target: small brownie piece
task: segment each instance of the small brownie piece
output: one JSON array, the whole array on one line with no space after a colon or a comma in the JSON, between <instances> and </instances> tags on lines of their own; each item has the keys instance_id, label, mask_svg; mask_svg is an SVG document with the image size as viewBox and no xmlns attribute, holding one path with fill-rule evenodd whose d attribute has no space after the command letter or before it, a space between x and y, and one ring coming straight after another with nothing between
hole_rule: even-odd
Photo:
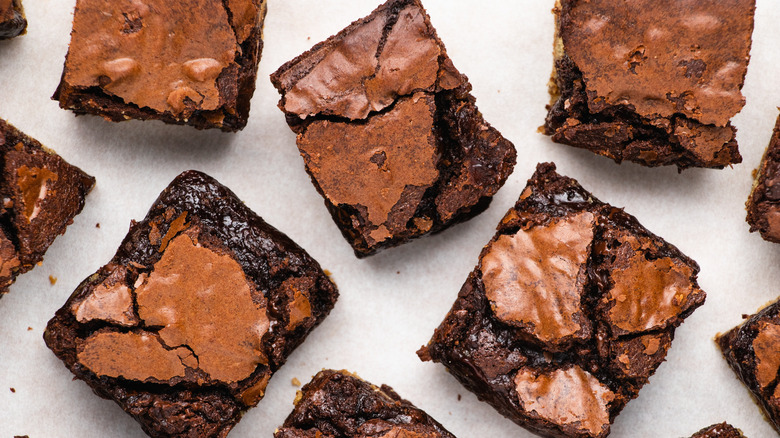
<instances>
[{"instance_id":1,"label":"small brownie piece","mask_svg":"<svg viewBox=\"0 0 780 438\"><path fill-rule=\"evenodd\" d=\"M219 128L224 131L238 131L247 124L262 46L262 31L266 10L266 0L192 0L185 2L161 0L78 0L75 9L71 39L61 81L53 97L59 101L61 108L73 110L76 114L95 114L112 121L159 119L167 123L191 125L197 128Z\"/></svg>"},{"instance_id":2,"label":"small brownie piece","mask_svg":"<svg viewBox=\"0 0 780 438\"><path fill-rule=\"evenodd\" d=\"M422 235L439 231L482 212L513 170L516 156L514 146L484 120L477 109L468 79L455 69L419 0L389 0L369 15L279 68L270 78L282 95L279 106L286 114L288 123L297 134L297 144L313 183L322 196L334 220L358 257L370 255L383 248L395 246Z\"/></svg>"},{"instance_id":3,"label":"small brownie piece","mask_svg":"<svg viewBox=\"0 0 780 438\"><path fill-rule=\"evenodd\" d=\"M741 431L727 423L723 422L703 429L691 436L691 438L745 438Z\"/></svg>"},{"instance_id":4,"label":"small brownie piece","mask_svg":"<svg viewBox=\"0 0 780 438\"><path fill-rule=\"evenodd\" d=\"M293 412L286 419L283 426L275 431L274 438L365 438L455 438L444 427L427 414L396 394L391 387L384 385L377 387L346 371L323 370L299 391Z\"/></svg>"},{"instance_id":5,"label":"small brownie piece","mask_svg":"<svg viewBox=\"0 0 780 438\"><path fill-rule=\"evenodd\" d=\"M58 235L63 234L84 205L85 198L95 184L95 179L78 168L67 163L58 155L0 118L0 153L2 157L2 173L0 177L0 194L2 201L0 208L0 298L5 293L18 275L28 271L41 262L46 251Z\"/></svg>"},{"instance_id":6,"label":"small brownie piece","mask_svg":"<svg viewBox=\"0 0 780 438\"><path fill-rule=\"evenodd\" d=\"M260 402L271 375L283 365L289 355L329 313L339 293L315 260L288 238L247 208L232 192L207 175L190 170L178 176L159 197L143 221L132 223L128 234L110 262L84 281L49 322L44 337L48 346L78 378L84 380L98 396L116 401L152 437L224 437L239 420L244 411Z\"/></svg>"},{"instance_id":7,"label":"small brownie piece","mask_svg":"<svg viewBox=\"0 0 780 438\"><path fill-rule=\"evenodd\" d=\"M482 251L477 266L465 282L454 305L426 347L417 352L422 360L441 362L466 387L510 419L536 433L553 437L605 437L616 416L639 391L663 360L672 342L675 328L706 299L696 282L699 266L673 246L644 228L634 217L595 198L572 179L557 174L553 163L540 164L518 201L499 224L496 235Z\"/></svg>"},{"instance_id":8,"label":"small brownie piece","mask_svg":"<svg viewBox=\"0 0 780 438\"><path fill-rule=\"evenodd\" d=\"M21 0L0 0L0 40L12 38L20 35L26 32L27 23L22 5Z\"/></svg>"},{"instance_id":9,"label":"small brownie piece","mask_svg":"<svg viewBox=\"0 0 780 438\"><path fill-rule=\"evenodd\" d=\"M730 119L746 104L741 92L746 74L752 40L755 0L711 0L682 2L678 0L633 0L629 3L610 0L557 0L556 17L555 63L550 88L552 99L544 130L556 142L587 149L620 162L626 160L649 166L675 165L682 169L689 167L722 168L742 161Z\"/></svg>"},{"instance_id":10,"label":"small brownie piece","mask_svg":"<svg viewBox=\"0 0 780 438\"><path fill-rule=\"evenodd\" d=\"M753 188L747 203L747 221L750 225L750 232L759 231L764 239L771 242L780 243L780 117L778 117L769 146L767 148L757 173Z\"/></svg>"},{"instance_id":11,"label":"small brownie piece","mask_svg":"<svg viewBox=\"0 0 780 438\"><path fill-rule=\"evenodd\" d=\"M740 379L752 393L755 399L760 405L775 428L780 432L780 386L778 386L778 372L780 368L780 301L777 301L752 316L739 326L715 338L728 363Z\"/></svg>"}]
</instances>

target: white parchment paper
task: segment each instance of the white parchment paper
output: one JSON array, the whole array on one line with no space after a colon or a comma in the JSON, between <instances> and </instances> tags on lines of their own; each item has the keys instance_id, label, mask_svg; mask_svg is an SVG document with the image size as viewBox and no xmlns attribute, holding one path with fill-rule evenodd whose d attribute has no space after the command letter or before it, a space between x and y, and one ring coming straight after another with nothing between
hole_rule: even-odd
<instances>
[{"instance_id":1,"label":"white parchment paper","mask_svg":"<svg viewBox=\"0 0 780 438\"><path fill-rule=\"evenodd\" d=\"M748 233L744 207L752 182L751 175L768 143L780 100L778 84L780 1L758 0L752 59L744 90L748 105L734 119L744 163L725 170L688 170L679 175L675 168L648 169L628 163L619 166L607 159L552 142L536 130L544 121L548 79L552 63L553 0L424 0L431 18L458 69L469 76L481 111L518 149L518 163L512 176L485 213L467 223L364 260L356 260L310 182L282 113L276 107L278 96L267 78L278 66L373 10L379 0L269 0L264 49L248 127L236 135L151 122L110 123L93 116L76 118L49 99L58 84L69 38L74 0L24 0L30 25L27 36L0 43L0 115L97 178L97 185L74 224L51 246L42 265L20 278L0 302L0 437L144 437L140 427L113 403L96 397L84 382L77 381L46 347L41 337L45 324L80 282L111 258L132 220L142 218L157 195L178 173L191 168L207 172L235 191L246 204L309 251L333 275L342 295L334 310L271 380L266 396L234 429L230 437L270 437L293 407L295 377L304 383L321 368L346 368L377 384L387 383L461 437L532 437L460 386L440 365L420 362L415 353L442 320L500 218L513 205L538 161L555 161L563 174L576 178L596 196L635 215L647 228L670 241L701 264L700 284L708 294L707 302L678 330L667 360L616 420L613 437L681 437L716 422L729 421L753 438L776 435L716 349L713 338L780 294L780 247Z\"/></svg>"}]
</instances>

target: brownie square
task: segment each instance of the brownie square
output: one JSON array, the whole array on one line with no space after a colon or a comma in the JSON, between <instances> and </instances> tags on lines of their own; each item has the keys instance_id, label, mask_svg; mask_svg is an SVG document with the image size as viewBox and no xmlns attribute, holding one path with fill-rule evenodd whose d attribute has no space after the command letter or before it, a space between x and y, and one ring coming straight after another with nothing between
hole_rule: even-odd
<instances>
[{"instance_id":1,"label":"brownie square","mask_svg":"<svg viewBox=\"0 0 780 438\"><path fill-rule=\"evenodd\" d=\"M514 168L516 156L514 146L484 120L478 110L467 78L455 69L419 0L389 0L370 14L278 69L270 78L282 96L278 106L285 112L289 126L297 135L297 144L313 183L322 196L334 220L359 258L429 233L437 232L482 212Z\"/></svg>"},{"instance_id":2,"label":"brownie square","mask_svg":"<svg viewBox=\"0 0 780 438\"><path fill-rule=\"evenodd\" d=\"M467 388L511 420L533 432L550 437L605 437L611 424L629 400L633 399L664 359L672 341L675 328L705 300L705 293L697 286L698 265L672 245L645 229L634 217L595 198L574 180L557 174L553 163L541 163L517 202L499 224L496 235L481 252L477 266L465 282L453 306L429 342L418 354L422 360L442 363Z\"/></svg>"},{"instance_id":3,"label":"brownie square","mask_svg":"<svg viewBox=\"0 0 780 438\"><path fill-rule=\"evenodd\" d=\"M61 81L53 97L63 109L73 110L77 114L95 114L112 121L159 119L166 123L191 125L199 129L218 128L224 131L237 131L246 126L262 47L262 31L266 8L266 0L193 0L185 2L161 0L132 1L78 0L75 9L71 39Z\"/></svg>"},{"instance_id":4,"label":"brownie square","mask_svg":"<svg viewBox=\"0 0 780 438\"><path fill-rule=\"evenodd\" d=\"M84 380L98 396L112 400L140 423L144 431L154 437L225 437L244 412L261 400L270 377L283 365L289 355L328 314L337 300L337 289L317 263L305 251L246 207L231 191L204 173L189 171L178 176L159 196L144 220L133 224L112 260L84 281L49 322L43 339L78 379Z\"/></svg>"},{"instance_id":5,"label":"brownie square","mask_svg":"<svg viewBox=\"0 0 780 438\"><path fill-rule=\"evenodd\" d=\"M749 223L751 232L759 231L761 236L768 241L780 244L780 116L778 118L772 137L763 157L754 182L753 188L746 205L747 209L747 222Z\"/></svg>"},{"instance_id":6,"label":"brownie square","mask_svg":"<svg viewBox=\"0 0 780 438\"><path fill-rule=\"evenodd\" d=\"M17 276L32 269L41 262L46 251L58 235L63 234L84 205L85 198L95 184L95 179L77 167L69 164L54 152L0 118L0 153L2 157L2 173L0 177L0 195L2 202L0 209L0 298L6 292Z\"/></svg>"},{"instance_id":7,"label":"brownie square","mask_svg":"<svg viewBox=\"0 0 780 438\"><path fill-rule=\"evenodd\" d=\"M21 0L0 0L0 40L12 38L20 35L26 32L27 23L22 5Z\"/></svg>"},{"instance_id":8,"label":"brownie square","mask_svg":"<svg viewBox=\"0 0 780 438\"><path fill-rule=\"evenodd\" d=\"M559 0L555 9L556 19L555 58L550 90L552 101L544 128L553 141L589 150L619 162L626 160L649 166L676 165L680 169L691 167L722 168L742 161L730 119L746 104L741 92L746 74L752 40L755 0L700 1L684 2L677 0L633 0L627 3L608 0Z\"/></svg>"},{"instance_id":9,"label":"brownie square","mask_svg":"<svg viewBox=\"0 0 780 438\"><path fill-rule=\"evenodd\" d=\"M295 407L282 426L274 434L274 438L317 438L321 437L358 438L368 437L385 438L455 438L444 427L427 414L399 396L387 385L375 386L346 371L323 370L299 391L295 401Z\"/></svg>"},{"instance_id":10,"label":"brownie square","mask_svg":"<svg viewBox=\"0 0 780 438\"><path fill-rule=\"evenodd\" d=\"M716 340L727 362L740 379L751 392L753 396L775 428L780 432L780 388L778 384L778 371L780 367L780 301L777 301L750 317L742 324L723 334L719 334Z\"/></svg>"},{"instance_id":11,"label":"brownie square","mask_svg":"<svg viewBox=\"0 0 780 438\"><path fill-rule=\"evenodd\" d=\"M691 436L691 438L744 438L744 435L737 429L727 423L723 422L703 429Z\"/></svg>"}]
</instances>

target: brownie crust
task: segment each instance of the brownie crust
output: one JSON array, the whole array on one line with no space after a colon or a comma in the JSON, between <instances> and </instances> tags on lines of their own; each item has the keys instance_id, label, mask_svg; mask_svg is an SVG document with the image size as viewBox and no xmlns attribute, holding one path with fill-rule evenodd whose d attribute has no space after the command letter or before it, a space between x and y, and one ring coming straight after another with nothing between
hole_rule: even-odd
<instances>
[{"instance_id":1,"label":"brownie crust","mask_svg":"<svg viewBox=\"0 0 780 438\"><path fill-rule=\"evenodd\" d=\"M514 146L484 120L477 108L467 78L455 69L419 0L389 0L367 16L278 69L270 78L282 96L279 104L292 130L297 133L297 144L313 183L324 199L330 213L358 257L364 257L429 233L434 233L481 213L514 168L516 157Z\"/></svg>"},{"instance_id":2,"label":"brownie crust","mask_svg":"<svg viewBox=\"0 0 780 438\"><path fill-rule=\"evenodd\" d=\"M744 438L744 436L740 430L735 428L727 423L723 422L723 423L716 424L705 428L692 435L691 438Z\"/></svg>"},{"instance_id":3,"label":"brownie crust","mask_svg":"<svg viewBox=\"0 0 780 438\"><path fill-rule=\"evenodd\" d=\"M216 128L233 133L244 128L248 119L251 98L254 92L258 66L263 45L262 32L266 9L266 0L198 0L193 4L168 3L157 0L130 1L124 0L108 4L98 0L78 0L74 15L73 32L60 83L52 98L59 101L61 108L73 110L77 115L93 114L115 122L133 119L147 120L154 119L167 123L191 125L199 129ZM95 38L108 42L95 46Z\"/></svg>"},{"instance_id":4,"label":"brownie crust","mask_svg":"<svg viewBox=\"0 0 780 438\"><path fill-rule=\"evenodd\" d=\"M696 283L699 266L673 246L644 228L634 217L595 198L572 179L557 174L552 163L540 164L517 203L499 224L497 234L482 251L479 264L466 280L454 305L427 345L417 353L422 360L440 362L467 388L511 420L537 434L552 437L605 437L617 414L639 391L665 358L677 326L704 302L705 294Z\"/></svg>"},{"instance_id":5,"label":"brownie crust","mask_svg":"<svg viewBox=\"0 0 780 438\"><path fill-rule=\"evenodd\" d=\"M762 237L769 242L780 243L780 116L778 119L772 137L763 157L755 179L754 185L746 205L747 211L747 222L749 223L751 232L758 231Z\"/></svg>"},{"instance_id":6,"label":"brownie crust","mask_svg":"<svg viewBox=\"0 0 780 438\"><path fill-rule=\"evenodd\" d=\"M399 396L391 387L384 385L377 387L346 371L323 370L299 391L293 412L286 419L283 426L276 430L273 438L307 438L322 437L345 438L393 437L404 438L455 438L444 427L427 414Z\"/></svg>"},{"instance_id":7,"label":"brownie crust","mask_svg":"<svg viewBox=\"0 0 780 438\"><path fill-rule=\"evenodd\" d=\"M0 40L9 39L26 33L27 23L22 5L21 0L0 0Z\"/></svg>"},{"instance_id":8,"label":"brownie crust","mask_svg":"<svg viewBox=\"0 0 780 438\"><path fill-rule=\"evenodd\" d=\"M283 365L289 355L330 312L338 296L336 288L317 263L305 251L246 207L231 191L203 173L190 170L178 176L161 194L143 221L134 223L111 261L83 282L49 323L43 336L48 346L78 378L85 381L97 395L114 401L141 424L144 431L152 437L183 436L224 437L239 420L242 413L259 402L273 373Z\"/></svg>"},{"instance_id":9,"label":"brownie crust","mask_svg":"<svg viewBox=\"0 0 780 438\"><path fill-rule=\"evenodd\" d=\"M555 63L550 89L552 101L544 128L553 141L586 149L620 162L626 160L649 166L675 165L682 169L689 167L721 168L741 161L731 119L745 104L741 91L747 70L753 30L754 0L705 1L682 5L673 0L639 0L619 7L609 1L559 0L556 9L556 36Z\"/></svg>"}]
</instances>

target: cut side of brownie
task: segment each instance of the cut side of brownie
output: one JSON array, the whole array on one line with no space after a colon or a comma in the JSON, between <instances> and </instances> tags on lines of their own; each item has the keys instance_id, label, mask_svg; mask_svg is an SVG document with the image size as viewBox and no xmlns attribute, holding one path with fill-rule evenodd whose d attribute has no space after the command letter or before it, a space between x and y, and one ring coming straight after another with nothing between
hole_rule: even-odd
<instances>
[{"instance_id":1,"label":"cut side of brownie","mask_svg":"<svg viewBox=\"0 0 780 438\"><path fill-rule=\"evenodd\" d=\"M359 258L429 233L437 232L482 212L513 170L516 157L514 146L486 122L478 110L467 78L455 69L419 0L389 0L367 16L278 69L270 78L282 96L278 106L285 112L289 126L297 133L297 144L313 183L322 196L334 220Z\"/></svg>"},{"instance_id":2,"label":"cut side of brownie","mask_svg":"<svg viewBox=\"0 0 780 438\"><path fill-rule=\"evenodd\" d=\"M199 129L218 128L224 131L239 131L247 122L263 43L262 31L266 10L266 0L196 0L185 2L172 2L161 0L128 1L77 0L70 43L61 81L53 97L59 101L61 108L73 110L76 114L95 114L112 121L159 119L167 123L191 125Z\"/></svg>"},{"instance_id":3,"label":"cut side of brownie","mask_svg":"<svg viewBox=\"0 0 780 438\"><path fill-rule=\"evenodd\" d=\"M765 240L776 243L780 243L780 116L778 119L770 143L766 150L757 173L753 188L746 205L748 214L747 219L751 232L759 231L761 235Z\"/></svg>"},{"instance_id":4,"label":"cut side of brownie","mask_svg":"<svg viewBox=\"0 0 780 438\"><path fill-rule=\"evenodd\" d=\"M0 40L12 38L23 34L26 32L27 24L21 0L0 0Z\"/></svg>"},{"instance_id":5,"label":"cut side of brownie","mask_svg":"<svg viewBox=\"0 0 780 438\"><path fill-rule=\"evenodd\" d=\"M739 429L737 429L727 423L723 422L703 429L691 436L691 438L745 438Z\"/></svg>"},{"instance_id":6,"label":"cut side of brownie","mask_svg":"<svg viewBox=\"0 0 780 438\"><path fill-rule=\"evenodd\" d=\"M636 0L628 4L605 0L559 0L555 9L556 21L555 61L550 87L552 100L544 128L553 141L589 150L619 162L626 160L649 166L675 165L682 169L689 167L722 168L742 161L735 136L736 130L729 120L746 104L741 92L749 61L754 21L755 0L704 1L682 3L676 0Z\"/></svg>"},{"instance_id":7,"label":"cut side of brownie","mask_svg":"<svg viewBox=\"0 0 780 438\"><path fill-rule=\"evenodd\" d=\"M419 358L442 363L466 387L514 422L545 437L605 437L611 424L629 400L635 397L664 359L674 336L675 328L705 301L705 293L697 286L698 265L672 245L645 229L634 217L595 198L572 179L557 174L553 163L540 164L518 201L499 224L496 235L482 251L477 266L465 282L454 305L427 345L418 352Z\"/></svg>"},{"instance_id":8,"label":"cut side of brownie","mask_svg":"<svg viewBox=\"0 0 780 438\"><path fill-rule=\"evenodd\" d=\"M751 392L753 396L775 428L780 433L780 386L778 386L778 373L780 369L780 300L766 307L746 320L743 324L717 337L716 340L726 360L738 377Z\"/></svg>"},{"instance_id":9,"label":"cut side of brownie","mask_svg":"<svg viewBox=\"0 0 780 438\"><path fill-rule=\"evenodd\" d=\"M287 357L328 314L337 300L337 289L313 258L288 238L247 208L232 192L207 175L192 170L179 175L161 194L143 221L133 224L113 259L83 282L48 324L44 337L48 346L78 378L85 381L98 396L115 401L152 437L224 437L239 420L244 411L260 402L271 375L285 363Z\"/></svg>"},{"instance_id":10,"label":"cut side of brownie","mask_svg":"<svg viewBox=\"0 0 780 438\"><path fill-rule=\"evenodd\" d=\"M53 152L0 118L0 152L2 156L2 174L0 178L0 195L3 199L0 214L0 298L6 292L17 276L30 270L42 261L46 251L59 234L63 234L84 205L85 198L95 184L95 179L78 168L69 164Z\"/></svg>"},{"instance_id":11,"label":"cut side of brownie","mask_svg":"<svg viewBox=\"0 0 780 438\"><path fill-rule=\"evenodd\" d=\"M285 420L284 425L275 432L274 438L451 438L455 438L444 427L427 414L399 396L387 385L375 386L346 371L323 370L298 392L293 412Z\"/></svg>"}]
</instances>

